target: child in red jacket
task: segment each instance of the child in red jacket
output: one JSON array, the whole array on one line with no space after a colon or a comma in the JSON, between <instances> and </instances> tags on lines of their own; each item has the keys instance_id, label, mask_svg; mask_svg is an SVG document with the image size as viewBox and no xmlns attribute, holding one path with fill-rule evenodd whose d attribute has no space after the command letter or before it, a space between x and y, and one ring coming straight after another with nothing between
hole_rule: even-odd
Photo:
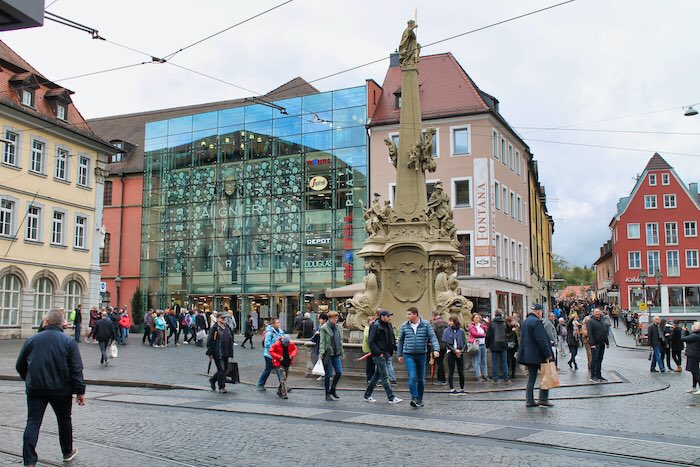
<instances>
[{"instance_id":1,"label":"child in red jacket","mask_svg":"<svg viewBox=\"0 0 700 467\"><path fill-rule=\"evenodd\" d=\"M280 338L270 347L269 352L272 358L272 363L275 368L281 368L280 375L280 381L277 394L280 398L287 399L289 390L286 383L289 368L292 364L297 354L297 347L290 339L289 335L285 335Z\"/></svg>"}]
</instances>

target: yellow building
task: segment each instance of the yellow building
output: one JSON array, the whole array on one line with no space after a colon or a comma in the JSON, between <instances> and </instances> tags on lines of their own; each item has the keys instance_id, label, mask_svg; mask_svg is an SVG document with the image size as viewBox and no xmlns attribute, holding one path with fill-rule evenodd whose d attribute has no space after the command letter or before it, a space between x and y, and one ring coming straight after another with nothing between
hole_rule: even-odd
<instances>
[{"instance_id":1,"label":"yellow building","mask_svg":"<svg viewBox=\"0 0 700 467\"><path fill-rule=\"evenodd\" d=\"M552 297L553 271L552 237L554 230L553 218L548 214L545 189L540 183L538 176L537 162L533 160L529 171L529 187L531 263L531 279L532 287L529 291L530 295L529 300L531 304L538 303L542 304L546 311L550 309L549 305Z\"/></svg>"},{"instance_id":2,"label":"yellow building","mask_svg":"<svg viewBox=\"0 0 700 467\"><path fill-rule=\"evenodd\" d=\"M104 168L112 147L95 136L71 101L72 92L48 80L0 41L0 124L2 131L0 170L0 338L26 337L34 333L46 311L52 308L74 309L79 303L83 305L83 331L88 327L88 310L99 303L100 274L99 253L101 238Z\"/></svg>"}]
</instances>

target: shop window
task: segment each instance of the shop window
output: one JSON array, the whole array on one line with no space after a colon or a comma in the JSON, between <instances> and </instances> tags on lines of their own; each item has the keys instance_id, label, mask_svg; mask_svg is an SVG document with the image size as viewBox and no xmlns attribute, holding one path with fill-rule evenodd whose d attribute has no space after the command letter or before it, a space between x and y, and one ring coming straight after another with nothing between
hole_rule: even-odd
<instances>
[{"instance_id":1,"label":"shop window","mask_svg":"<svg viewBox=\"0 0 700 467\"><path fill-rule=\"evenodd\" d=\"M457 276L471 276L471 238L470 234L457 234L457 241L459 245L458 249L460 253L464 256L464 259L457 263Z\"/></svg>"}]
</instances>

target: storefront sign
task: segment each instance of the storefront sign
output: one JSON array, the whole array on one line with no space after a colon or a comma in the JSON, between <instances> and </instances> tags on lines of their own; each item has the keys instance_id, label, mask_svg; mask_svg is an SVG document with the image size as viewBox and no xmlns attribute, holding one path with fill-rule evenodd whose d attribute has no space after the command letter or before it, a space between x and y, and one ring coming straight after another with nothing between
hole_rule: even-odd
<instances>
[{"instance_id":1,"label":"storefront sign","mask_svg":"<svg viewBox=\"0 0 700 467\"><path fill-rule=\"evenodd\" d=\"M625 282L628 283L641 283L641 279L637 276L638 277L629 277L625 278Z\"/></svg>"},{"instance_id":2,"label":"storefront sign","mask_svg":"<svg viewBox=\"0 0 700 467\"><path fill-rule=\"evenodd\" d=\"M311 159L306 161L307 166L326 165L331 163L331 158L323 158L321 159Z\"/></svg>"},{"instance_id":3,"label":"storefront sign","mask_svg":"<svg viewBox=\"0 0 700 467\"><path fill-rule=\"evenodd\" d=\"M325 189L328 185L328 181L325 177L321 176L315 176L310 179L309 184L309 188L315 191L320 191Z\"/></svg>"},{"instance_id":4,"label":"storefront sign","mask_svg":"<svg viewBox=\"0 0 700 467\"><path fill-rule=\"evenodd\" d=\"M474 175L475 197L476 201L474 210L475 250L475 268L486 268L490 267L492 258L490 254L491 238L491 228L490 221L491 201L489 185L489 159L485 158L476 158L474 161Z\"/></svg>"},{"instance_id":5,"label":"storefront sign","mask_svg":"<svg viewBox=\"0 0 700 467\"><path fill-rule=\"evenodd\" d=\"M330 237L317 237L315 238L307 238L306 241L306 245L328 245L332 242Z\"/></svg>"},{"instance_id":6,"label":"storefront sign","mask_svg":"<svg viewBox=\"0 0 700 467\"><path fill-rule=\"evenodd\" d=\"M344 218L343 235L343 247L344 251L343 258L343 276L346 281L351 281L353 276L353 227L352 229L353 219L352 210L350 209L348 213Z\"/></svg>"},{"instance_id":7,"label":"storefront sign","mask_svg":"<svg viewBox=\"0 0 700 467\"><path fill-rule=\"evenodd\" d=\"M237 205L223 206L217 206L213 205L208 208L200 209L193 212L193 220L200 220L211 219L215 217L221 218L232 217L237 217L253 215L262 215L266 214L266 207L262 205L254 204L243 206L236 204Z\"/></svg>"},{"instance_id":8,"label":"storefront sign","mask_svg":"<svg viewBox=\"0 0 700 467\"><path fill-rule=\"evenodd\" d=\"M333 266L333 260L331 259L326 259L322 260L306 260L304 263L305 268L332 268Z\"/></svg>"}]
</instances>

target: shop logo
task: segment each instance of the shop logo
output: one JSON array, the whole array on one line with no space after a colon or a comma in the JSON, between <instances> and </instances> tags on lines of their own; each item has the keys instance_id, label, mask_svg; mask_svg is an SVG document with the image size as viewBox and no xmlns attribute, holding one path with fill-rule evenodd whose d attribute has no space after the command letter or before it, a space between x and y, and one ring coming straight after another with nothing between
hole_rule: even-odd
<instances>
[{"instance_id":1,"label":"shop logo","mask_svg":"<svg viewBox=\"0 0 700 467\"><path fill-rule=\"evenodd\" d=\"M315 191L320 191L325 189L328 185L328 181L325 177L321 176L314 176L309 182L309 188Z\"/></svg>"},{"instance_id":2,"label":"shop logo","mask_svg":"<svg viewBox=\"0 0 700 467\"><path fill-rule=\"evenodd\" d=\"M307 160L306 163L308 166L312 166L326 164L330 164L332 159L328 158L322 158L324 159L319 159Z\"/></svg>"},{"instance_id":3,"label":"shop logo","mask_svg":"<svg viewBox=\"0 0 700 467\"><path fill-rule=\"evenodd\" d=\"M306 244L309 245L327 245L331 243L331 238L329 237L321 237L319 238L307 238L306 240Z\"/></svg>"},{"instance_id":4,"label":"shop logo","mask_svg":"<svg viewBox=\"0 0 700 467\"><path fill-rule=\"evenodd\" d=\"M305 268L329 268L333 267L333 262L332 258L327 260L306 260L304 264L305 264Z\"/></svg>"}]
</instances>

